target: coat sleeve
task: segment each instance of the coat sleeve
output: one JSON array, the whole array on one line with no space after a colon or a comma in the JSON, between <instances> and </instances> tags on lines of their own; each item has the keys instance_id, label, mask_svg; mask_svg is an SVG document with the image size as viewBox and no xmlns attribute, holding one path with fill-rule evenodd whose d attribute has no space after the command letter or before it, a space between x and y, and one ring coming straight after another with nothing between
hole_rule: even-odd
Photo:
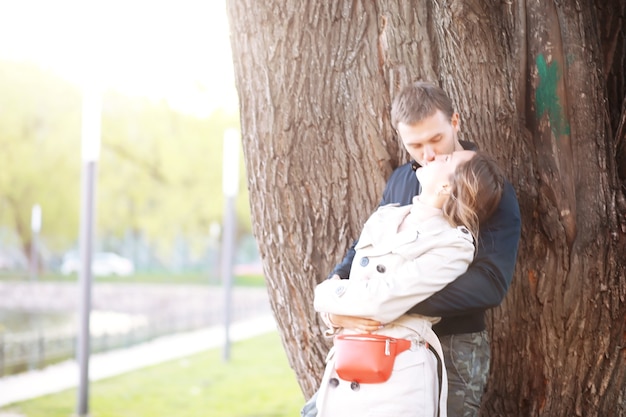
<instances>
[{"instance_id":1,"label":"coat sleeve","mask_svg":"<svg viewBox=\"0 0 626 417\"><path fill-rule=\"evenodd\" d=\"M315 290L314 307L318 312L371 318L387 324L404 314L412 307L443 288L466 270L474 256L474 246L469 239L459 236L457 229L452 229L453 238L448 234L440 239L435 239L418 258L407 259L392 271L368 280L327 280L318 285Z\"/></svg>"},{"instance_id":2,"label":"coat sleeve","mask_svg":"<svg viewBox=\"0 0 626 417\"><path fill-rule=\"evenodd\" d=\"M501 303L510 285L514 272L521 230L521 218L518 202L512 185L507 182L499 207L489 220L480 226L476 258L465 273L431 297L412 308L409 312L429 316L448 317L462 315L485 310Z\"/></svg>"}]
</instances>

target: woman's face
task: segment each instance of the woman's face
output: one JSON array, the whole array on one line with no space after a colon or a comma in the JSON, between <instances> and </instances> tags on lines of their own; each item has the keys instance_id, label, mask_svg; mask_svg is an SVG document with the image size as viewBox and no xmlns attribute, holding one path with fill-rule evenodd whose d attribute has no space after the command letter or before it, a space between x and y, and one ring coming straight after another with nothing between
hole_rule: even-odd
<instances>
[{"instance_id":1,"label":"woman's face","mask_svg":"<svg viewBox=\"0 0 626 417\"><path fill-rule=\"evenodd\" d=\"M443 188L449 185L451 177L459 164L472 158L475 152L463 150L454 152L447 154L437 155L434 160L416 170L416 175L422 187L422 193L437 194Z\"/></svg>"}]
</instances>

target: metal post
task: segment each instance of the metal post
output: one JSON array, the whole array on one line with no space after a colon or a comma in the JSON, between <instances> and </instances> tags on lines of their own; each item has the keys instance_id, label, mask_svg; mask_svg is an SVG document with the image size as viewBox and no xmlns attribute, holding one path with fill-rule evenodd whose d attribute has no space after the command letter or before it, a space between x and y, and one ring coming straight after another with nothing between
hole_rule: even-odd
<instances>
[{"instance_id":1,"label":"metal post","mask_svg":"<svg viewBox=\"0 0 626 417\"><path fill-rule=\"evenodd\" d=\"M0 377L3 377L5 374L5 335L4 330L1 325L0 328Z\"/></svg>"},{"instance_id":2,"label":"metal post","mask_svg":"<svg viewBox=\"0 0 626 417\"><path fill-rule=\"evenodd\" d=\"M224 290L224 316L225 342L223 356L224 361L229 361L230 357L230 332L232 291L232 264L235 228L234 197L226 197L226 201L224 209L224 230L222 244L222 262L221 266L222 276L222 282Z\"/></svg>"},{"instance_id":3,"label":"metal post","mask_svg":"<svg viewBox=\"0 0 626 417\"><path fill-rule=\"evenodd\" d=\"M79 334L77 350L79 367L79 385L77 411L77 415L81 417L89 415L89 369L90 347L90 329L91 293L92 273L91 268L93 248L93 228L96 161L85 162L82 189L81 225L80 248L81 266L79 280L80 287L79 314Z\"/></svg>"},{"instance_id":4,"label":"metal post","mask_svg":"<svg viewBox=\"0 0 626 417\"><path fill-rule=\"evenodd\" d=\"M30 261L30 279L32 283L38 280L39 264L38 260L39 248L39 235L41 228L41 223L42 217L41 212L41 208L39 204L34 204L31 210L31 234ZM43 362L39 348L39 341L37 338L37 343L32 343L28 356L28 369L32 370L36 369L43 364ZM41 330L40 317L38 313L34 313L29 319L38 338Z\"/></svg>"},{"instance_id":5,"label":"metal post","mask_svg":"<svg viewBox=\"0 0 626 417\"><path fill-rule=\"evenodd\" d=\"M79 276L80 291L79 310L79 331L77 347L77 355L79 367L79 383L77 397L77 408L76 413L78 417L85 417L89 415L89 369L90 347L90 325L92 270L91 271L93 248L94 227L97 166L100 149L101 123L101 95L94 78L88 78L91 83L86 82L83 90L82 151L83 168L81 198L80 247L81 266Z\"/></svg>"},{"instance_id":6,"label":"metal post","mask_svg":"<svg viewBox=\"0 0 626 417\"><path fill-rule=\"evenodd\" d=\"M32 281L36 281L38 277L38 239L41 227L41 220L42 218L40 205L36 204L32 207L31 214L31 231L32 233L30 257L30 277Z\"/></svg>"},{"instance_id":7,"label":"metal post","mask_svg":"<svg viewBox=\"0 0 626 417\"><path fill-rule=\"evenodd\" d=\"M223 189L225 200L223 219L222 258L221 266L222 280L224 291L224 314L225 342L223 356L223 361L229 361L230 357L230 333L232 294L233 278L232 280L234 245L236 230L235 198L237 194L239 183L239 134L236 130L230 129L224 133L223 173Z\"/></svg>"}]
</instances>

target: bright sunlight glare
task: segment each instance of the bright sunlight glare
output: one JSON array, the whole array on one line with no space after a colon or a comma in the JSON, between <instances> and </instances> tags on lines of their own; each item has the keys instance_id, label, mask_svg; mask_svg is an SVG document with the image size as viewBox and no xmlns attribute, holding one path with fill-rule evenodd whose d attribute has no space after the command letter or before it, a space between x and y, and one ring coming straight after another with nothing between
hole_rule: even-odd
<instances>
[{"instance_id":1,"label":"bright sunlight glare","mask_svg":"<svg viewBox=\"0 0 626 417\"><path fill-rule=\"evenodd\" d=\"M203 116L218 108L234 111L238 107L235 87L228 25L224 0L0 0L0 59L34 62L75 83L80 83L85 60L92 56L96 59L103 88L111 88L130 95L141 96L156 100L164 99L176 110Z\"/></svg>"}]
</instances>

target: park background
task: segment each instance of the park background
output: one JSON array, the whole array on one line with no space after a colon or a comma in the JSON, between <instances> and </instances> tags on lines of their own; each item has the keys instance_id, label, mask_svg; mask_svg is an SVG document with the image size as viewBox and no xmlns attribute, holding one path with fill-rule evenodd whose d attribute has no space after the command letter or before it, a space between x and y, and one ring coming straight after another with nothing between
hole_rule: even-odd
<instances>
[{"instance_id":1,"label":"park background","mask_svg":"<svg viewBox=\"0 0 626 417\"><path fill-rule=\"evenodd\" d=\"M403 85L419 78L436 82L450 94L463 119L462 139L470 139L500 160L518 195L522 217L522 233L515 276L503 302L486 315L492 343L491 376L483 402L485 415L589 416L626 415L625 315L626 173L626 59L626 0L482 2L477 0L423 1L344 1L322 2L236 0L227 2L250 207L272 309L289 362L305 395L315 392L328 345L312 307L313 287L327 275L378 201L387 175L407 158L387 117L391 99ZM129 123L104 140L99 167L99 208L117 213L106 222L99 211L99 251L122 247L141 269L145 260L157 259L170 268L204 250L203 238L184 236L196 219L192 214L173 224L171 212L184 199L190 212L212 206L173 189L193 184L193 177L162 175L167 155L181 151L180 143L167 147L141 147L146 138L137 133L137 124ZM145 49L159 58L133 85L141 86L155 75L179 64L184 45L168 50L168 39L150 32L150 20L166 4L66 2L60 16L43 3L28 2L5 20L11 32L1 40L9 46L27 39L58 56L68 44L67 61L93 65L95 51L104 74L132 73L147 41L158 39L158 46ZM28 231L28 212L41 203L45 227L53 227L45 219L75 219L71 206L54 207L26 198L33 186L19 188L2 171L3 191L18 191L4 199L2 208L17 230L6 238L41 257L51 259L69 243L46 241L42 227L41 244L24 245ZM6 137L34 137L39 151L22 150L24 142L8 146L4 163L29 168L42 152L58 156L55 161L36 165L49 183L47 192L66 193L51 182L79 152L58 154L50 142L36 141L64 117L37 117L12 127ZM172 194L165 203L123 193L136 184L141 191L156 183ZM185 33L194 20L191 16L183 29L176 26L180 11L172 9L156 25L162 33ZM169 136L180 126L162 113L150 126ZM64 21L69 16L80 16L84 4L99 5L87 11L97 18L88 24ZM103 46L120 38L127 27L142 41L127 40L108 50ZM137 147L131 154L114 139L127 133ZM154 207L166 208L165 221L149 222ZM212 220L203 221L208 240L219 231ZM150 95L147 99L180 110L180 104ZM125 176L131 160L145 175ZM225 61L208 49L211 68ZM119 214L131 219L136 229L128 232ZM105 108L109 114L124 107L117 101ZM25 170L18 180L28 183L34 172ZM2 106L5 113L20 108L17 102ZM131 52L117 56L113 52L129 44ZM43 284L43 274L32 273L32 282ZM44 110L52 107L43 99L35 104ZM159 243L151 241L162 233L170 237ZM82 34L95 32L104 35L94 40ZM180 2L192 12L207 13ZM66 90L58 89L56 96L65 98ZM102 198L103 189L116 190ZM180 65L191 72L193 63ZM145 270L151 281L155 271ZM112 156L118 163L105 165ZM117 14L106 11L119 7Z\"/></svg>"},{"instance_id":2,"label":"park background","mask_svg":"<svg viewBox=\"0 0 626 417\"><path fill-rule=\"evenodd\" d=\"M29 0L22 2L0 2L0 235L0 378L23 372L35 372L68 359L75 347L78 275L63 272L64 261L78 251L80 214L82 84L85 66L96 49L102 85L102 140L97 172L94 251L115 253L133 262L133 274L94 276L93 352L127 348L162 336L222 324L224 313L219 262L224 204L222 173L223 138L227 129L239 130L239 117L224 1L136 1L88 2L61 0L52 2ZM180 359L183 377L206 381L190 388L193 396L208 402L187 401L186 410L132 400L135 396L153 398L157 394L147 389L129 395L131 383L113 383L119 388L111 394L94 387L92 415L206 415L206 406L214 411L209 415L249 415L253 412L290 412L281 399L291 391L291 411L303 401L277 334L260 342L270 357L257 369L249 365L258 348L254 342L239 356L236 343L230 364L215 352L189 373L187 359ZM243 158L239 158L239 192L236 198L235 295L232 315L235 321L270 313L257 247L252 232ZM75 410L75 389L64 393L10 406L1 415L71 415ZM81 18L85 7L96 8L99 38L88 40L89 23ZM172 378L166 371L152 371L151 384L157 391ZM32 227L35 210L41 210L38 230ZM279 383L270 384L271 375L279 376ZM128 399L125 405L113 407L123 397ZM183 380L179 389L189 388ZM171 394L187 397L189 392Z\"/></svg>"}]
</instances>

